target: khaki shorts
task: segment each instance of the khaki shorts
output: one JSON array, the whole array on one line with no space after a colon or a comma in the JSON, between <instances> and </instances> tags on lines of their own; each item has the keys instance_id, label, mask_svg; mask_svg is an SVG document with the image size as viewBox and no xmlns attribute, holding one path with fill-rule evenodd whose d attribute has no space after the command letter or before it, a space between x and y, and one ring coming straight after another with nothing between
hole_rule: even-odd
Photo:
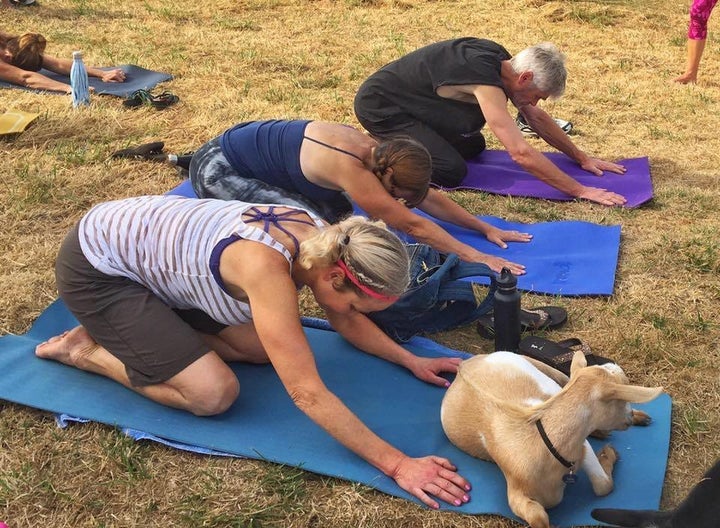
<instances>
[{"instance_id":1,"label":"khaki shorts","mask_svg":"<svg viewBox=\"0 0 720 528\"><path fill-rule=\"evenodd\" d=\"M212 320L207 314L199 310L175 311L143 286L125 277L107 275L95 269L81 252L77 225L65 238L58 255L56 265L56 280L60 296L70 310L98 344L105 348L125 365L127 374L133 386L144 386L158 384L166 381L209 352L210 348L198 332L216 334L226 326Z\"/></svg>"}]
</instances>

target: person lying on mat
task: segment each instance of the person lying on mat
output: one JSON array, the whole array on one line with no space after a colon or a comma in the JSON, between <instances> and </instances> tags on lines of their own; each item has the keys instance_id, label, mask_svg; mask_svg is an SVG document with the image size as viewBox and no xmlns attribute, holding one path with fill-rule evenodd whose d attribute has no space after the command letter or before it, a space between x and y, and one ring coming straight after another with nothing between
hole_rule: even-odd
<instances>
[{"instance_id":1,"label":"person lying on mat","mask_svg":"<svg viewBox=\"0 0 720 528\"><path fill-rule=\"evenodd\" d=\"M72 87L68 84L54 80L37 72L43 68L52 72L69 76L72 60L54 57L45 53L47 41L42 35L34 33L27 33L20 36L14 36L0 31L0 80L33 89L64 92L70 95ZM99 78L104 82L125 82L125 74L120 68L106 71L91 67L86 67L89 76Z\"/></svg>"},{"instance_id":2,"label":"person lying on mat","mask_svg":"<svg viewBox=\"0 0 720 528\"><path fill-rule=\"evenodd\" d=\"M418 49L388 64L372 75L360 86L354 101L354 110L358 120L373 137L382 138L400 134L408 135L422 143L431 152L433 169L432 181L442 186L457 187L466 175L466 160L475 157L485 149L485 140L481 131L485 123L508 151L512 159L537 178L571 196L607 205L619 205L627 202L623 196L597 187L584 186L562 171L526 141L508 109L508 100L515 106L533 130L550 145L573 159L584 169L598 176L607 171L622 174L625 170L624 166L591 157L577 147L552 118L536 104L541 100L560 97L565 90L566 72L563 55L552 43L542 43L528 48L512 57L504 47L489 40L468 37L438 42Z\"/></svg>"},{"instance_id":3,"label":"person lying on mat","mask_svg":"<svg viewBox=\"0 0 720 528\"><path fill-rule=\"evenodd\" d=\"M337 440L396 481L398 485L432 508L439 507L434 497L458 506L469 500L469 485L449 460L435 456L410 458L374 434L323 384L300 322L297 290L307 285L335 329L358 349L404 367L425 382L447 387L441 372L457 372L459 359L418 357L396 344L363 314L388 308L405 290L409 274L408 256L403 243L380 222L354 216L330 226L312 212L292 207L173 196L145 196L103 203L93 207L67 235L56 260L56 276L59 295L81 325L36 347L37 356L103 375L157 402L202 416L219 414L227 410L240 395L238 380L226 362L271 363L295 405Z\"/></svg>"},{"instance_id":4,"label":"person lying on mat","mask_svg":"<svg viewBox=\"0 0 720 528\"><path fill-rule=\"evenodd\" d=\"M429 155L424 147L410 138L392 138L379 143L353 127L337 123L302 120L266 120L237 124L203 145L191 155L183 156L150 154L146 158L170 161L189 170L189 178L198 197L287 204L313 210L329 222L334 222L352 213L351 200L359 205L369 216L382 220L391 226L443 252L458 254L464 261L485 263L496 272L507 266L516 274L524 274L524 266L484 253L459 241L434 222L414 213L411 209L415 207L438 219L482 233L490 241L505 249L508 241L529 242L532 236L526 233L499 229L475 217L441 192L429 187L431 167Z\"/></svg>"}]
</instances>

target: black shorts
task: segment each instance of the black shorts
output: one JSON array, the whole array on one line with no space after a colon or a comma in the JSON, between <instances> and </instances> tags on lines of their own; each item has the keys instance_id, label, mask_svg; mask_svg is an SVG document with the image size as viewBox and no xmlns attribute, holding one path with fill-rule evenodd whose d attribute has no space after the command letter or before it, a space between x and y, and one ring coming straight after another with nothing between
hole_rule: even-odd
<instances>
[{"instance_id":1,"label":"black shorts","mask_svg":"<svg viewBox=\"0 0 720 528\"><path fill-rule=\"evenodd\" d=\"M227 326L216 322L200 310L174 310L145 287L125 277L107 275L95 269L85 257L80 246L77 225L66 237L59 252L56 263L56 278L58 291L63 301L96 342L121 361L133 386L144 386L158 384L166 381L209 352L210 348L198 332L216 334Z\"/></svg>"}]
</instances>

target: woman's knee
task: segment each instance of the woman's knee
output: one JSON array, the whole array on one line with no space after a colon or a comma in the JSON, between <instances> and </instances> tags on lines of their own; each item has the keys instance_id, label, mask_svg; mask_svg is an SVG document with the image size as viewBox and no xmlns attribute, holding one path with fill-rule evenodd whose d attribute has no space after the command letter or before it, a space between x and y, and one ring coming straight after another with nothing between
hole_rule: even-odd
<instances>
[{"instance_id":1,"label":"woman's knee","mask_svg":"<svg viewBox=\"0 0 720 528\"><path fill-rule=\"evenodd\" d=\"M180 373L166 382L181 396L183 402L182 407L198 416L206 416L219 414L227 410L239 396L240 384L233 370L214 352L210 352L194 362Z\"/></svg>"},{"instance_id":2,"label":"woman's knee","mask_svg":"<svg viewBox=\"0 0 720 528\"><path fill-rule=\"evenodd\" d=\"M203 390L193 395L192 399L189 403L189 411L198 416L210 416L220 414L226 411L237 400L240 390L240 385L238 379L229 368L228 373L213 380L211 384Z\"/></svg>"}]
</instances>

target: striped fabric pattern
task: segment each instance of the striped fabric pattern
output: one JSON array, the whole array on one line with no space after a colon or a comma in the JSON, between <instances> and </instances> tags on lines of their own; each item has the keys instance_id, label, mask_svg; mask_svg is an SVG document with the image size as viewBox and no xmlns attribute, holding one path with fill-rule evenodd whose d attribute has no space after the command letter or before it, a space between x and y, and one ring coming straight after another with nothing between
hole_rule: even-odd
<instances>
[{"instance_id":1,"label":"striped fabric pattern","mask_svg":"<svg viewBox=\"0 0 720 528\"><path fill-rule=\"evenodd\" d=\"M220 287L210 271L210 259L213 249L221 240L235 235L247 240L259 241L284 255L290 267L292 258L286 248L262 229L262 224L244 224L242 214L254 205L238 201L200 200L174 196L145 196L103 203L94 207L81 219L79 232L82 251L93 267L108 275L126 277L146 287L171 307L181 309L200 309L220 323L231 325L246 323L252 319L250 307L247 303L234 299ZM308 213L317 226L321 227L324 223L316 216Z\"/></svg>"}]
</instances>

